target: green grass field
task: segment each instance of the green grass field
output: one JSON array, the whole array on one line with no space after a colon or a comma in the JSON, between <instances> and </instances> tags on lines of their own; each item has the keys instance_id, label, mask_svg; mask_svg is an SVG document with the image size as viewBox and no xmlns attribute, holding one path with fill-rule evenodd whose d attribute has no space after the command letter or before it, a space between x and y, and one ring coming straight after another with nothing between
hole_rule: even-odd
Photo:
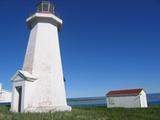
<instances>
[{"instance_id":1,"label":"green grass field","mask_svg":"<svg viewBox=\"0 0 160 120\"><path fill-rule=\"evenodd\" d=\"M73 108L72 112L56 113L11 113L7 107L0 107L0 120L160 120L160 106L156 106L154 107L150 107L146 109L129 109L119 108L109 109L105 107L73 107Z\"/></svg>"}]
</instances>

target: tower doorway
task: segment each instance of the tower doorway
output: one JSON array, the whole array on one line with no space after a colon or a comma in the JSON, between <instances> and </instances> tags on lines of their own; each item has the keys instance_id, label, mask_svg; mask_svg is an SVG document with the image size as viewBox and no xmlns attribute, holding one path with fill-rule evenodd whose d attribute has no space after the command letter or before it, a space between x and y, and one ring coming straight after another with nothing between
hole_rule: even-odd
<instances>
[{"instance_id":1,"label":"tower doorway","mask_svg":"<svg viewBox=\"0 0 160 120\"><path fill-rule=\"evenodd\" d=\"M18 112L21 112L21 107L22 95L22 86L20 86L16 87L16 88L18 95Z\"/></svg>"}]
</instances>

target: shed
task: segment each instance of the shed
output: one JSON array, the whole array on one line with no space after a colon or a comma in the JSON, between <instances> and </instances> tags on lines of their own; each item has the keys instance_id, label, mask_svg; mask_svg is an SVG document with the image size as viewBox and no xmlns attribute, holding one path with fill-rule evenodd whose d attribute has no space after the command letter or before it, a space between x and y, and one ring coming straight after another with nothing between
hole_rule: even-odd
<instances>
[{"instance_id":1,"label":"shed","mask_svg":"<svg viewBox=\"0 0 160 120\"><path fill-rule=\"evenodd\" d=\"M11 97L12 95L10 91L2 89L2 85L0 82L0 105L10 105L11 103Z\"/></svg>"},{"instance_id":2,"label":"shed","mask_svg":"<svg viewBox=\"0 0 160 120\"><path fill-rule=\"evenodd\" d=\"M144 89L129 89L127 90L117 90L108 92L106 95L107 106L110 108L111 107L117 107L132 108L141 108L148 107L147 100L146 91L145 93Z\"/></svg>"}]
</instances>

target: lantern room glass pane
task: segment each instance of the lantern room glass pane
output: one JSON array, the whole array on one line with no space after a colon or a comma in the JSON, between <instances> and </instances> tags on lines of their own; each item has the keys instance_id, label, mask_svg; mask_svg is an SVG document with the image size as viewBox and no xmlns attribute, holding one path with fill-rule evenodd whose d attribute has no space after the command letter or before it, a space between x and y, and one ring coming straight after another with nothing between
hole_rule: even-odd
<instances>
[{"instance_id":1,"label":"lantern room glass pane","mask_svg":"<svg viewBox=\"0 0 160 120\"><path fill-rule=\"evenodd\" d=\"M39 4L37 7L37 12L41 12L42 10L42 4Z\"/></svg>"},{"instance_id":2,"label":"lantern room glass pane","mask_svg":"<svg viewBox=\"0 0 160 120\"><path fill-rule=\"evenodd\" d=\"M43 5L43 11L45 12L49 12L49 4L45 3Z\"/></svg>"}]
</instances>

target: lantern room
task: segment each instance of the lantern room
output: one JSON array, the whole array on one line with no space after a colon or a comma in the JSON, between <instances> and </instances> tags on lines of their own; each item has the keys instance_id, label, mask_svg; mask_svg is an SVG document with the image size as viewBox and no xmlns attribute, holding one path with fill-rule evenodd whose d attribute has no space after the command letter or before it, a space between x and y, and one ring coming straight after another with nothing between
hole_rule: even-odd
<instances>
[{"instance_id":1,"label":"lantern room","mask_svg":"<svg viewBox=\"0 0 160 120\"><path fill-rule=\"evenodd\" d=\"M52 2L48 0L42 0L37 6L37 12L42 13L54 13L54 6Z\"/></svg>"}]
</instances>

